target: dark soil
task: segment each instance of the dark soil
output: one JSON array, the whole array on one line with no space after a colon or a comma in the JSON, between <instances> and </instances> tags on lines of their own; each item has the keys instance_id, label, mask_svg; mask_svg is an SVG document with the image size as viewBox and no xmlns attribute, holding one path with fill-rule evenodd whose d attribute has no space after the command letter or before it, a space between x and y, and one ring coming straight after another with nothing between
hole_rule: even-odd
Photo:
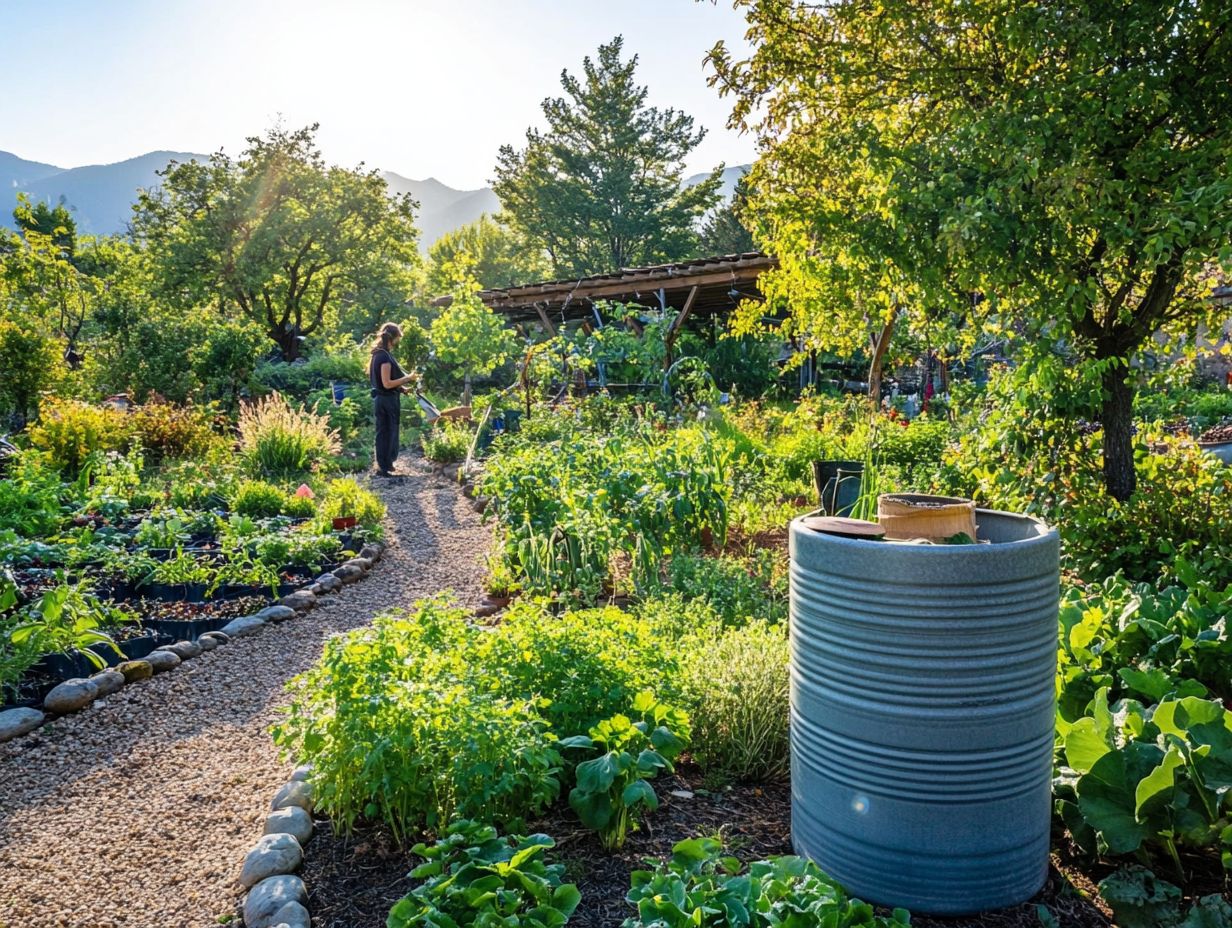
<instances>
[{"instance_id":1,"label":"dark soil","mask_svg":"<svg viewBox=\"0 0 1232 928\"><path fill-rule=\"evenodd\" d=\"M570 928L617 928L633 911L624 901L633 869L647 869L645 858L665 859L675 842L700 835L721 836L731 853L747 861L793 852L790 840L790 787L786 784L734 787L715 792L703 790L700 777L687 770L683 775L656 784L663 804L617 853L604 852L594 834L581 828L566 804L560 804L550 816L530 824L529 831L550 834L557 842L554 859L566 865L566 876L582 893L582 903L570 922ZM409 852L399 852L384 827L361 827L347 840L335 834L327 821L317 821L317 832L307 847L303 876L310 892L309 906L315 924L331 928L381 928L392 905L412 888L406 874L418 863ZM914 916L911 923L919 928L1041 928L1037 906L1044 906L1063 928L1109 928L1111 921L1093 901L1096 883L1106 872L1088 877L1065 849L1053 856L1047 884L1030 902L1014 907L957 920ZM692 793L691 799L671 793Z\"/></svg>"}]
</instances>

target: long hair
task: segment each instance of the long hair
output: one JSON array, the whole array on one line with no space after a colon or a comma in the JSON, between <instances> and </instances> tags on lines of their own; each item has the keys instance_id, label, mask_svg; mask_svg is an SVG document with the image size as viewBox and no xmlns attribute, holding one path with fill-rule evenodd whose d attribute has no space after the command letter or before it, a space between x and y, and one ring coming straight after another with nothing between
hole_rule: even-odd
<instances>
[{"instance_id":1,"label":"long hair","mask_svg":"<svg viewBox=\"0 0 1232 928\"><path fill-rule=\"evenodd\" d=\"M393 341L402 336L402 330L397 324L390 322L386 322L380 329L371 347L371 351L374 353L379 350L390 350Z\"/></svg>"}]
</instances>

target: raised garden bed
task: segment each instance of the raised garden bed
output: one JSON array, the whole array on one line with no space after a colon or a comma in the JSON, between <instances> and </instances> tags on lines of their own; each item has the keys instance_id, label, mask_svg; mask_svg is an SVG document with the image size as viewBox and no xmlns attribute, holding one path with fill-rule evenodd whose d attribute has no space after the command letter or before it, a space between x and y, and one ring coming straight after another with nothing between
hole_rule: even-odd
<instances>
[{"instance_id":1,"label":"raised garden bed","mask_svg":"<svg viewBox=\"0 0 1232 928\"><path fill-rule=\"evenodd\" d=\"M700 835L721 835L732 854L746 861L792 852L790 832L790 788L789 784L739 785L709 793L696 770L684 769L681 775L662 782L663 804L617 853L604 852L593 832L583 829L567 804L560 804L552 816L529 824L527 831L550 834L558 843L553 857L566 865L566 876L582 892L582 903L569 921L570 928L617 928L633 911L624 900L633 870L646 869L646 858L666 858L677 841ZM412 885L406 874L422 861L397 848L384 827L359 827L349 838L337 834L328 820L317 816L315 835L306 850L302 876L309 890L312 917L334 928L370 928L383 923L391 907ZM965 918L935 919L913 914L911 924L917 928L1041 928L1037 906L1044 906L1065 928L1110 928L1112 921L1085 893L1094 894L1093 879L1064 854L1053 856L1048 882L1035 898L1019 906ZM690 799L670 795L678 791L692 794Z\"/></svg>"}]
</instances>

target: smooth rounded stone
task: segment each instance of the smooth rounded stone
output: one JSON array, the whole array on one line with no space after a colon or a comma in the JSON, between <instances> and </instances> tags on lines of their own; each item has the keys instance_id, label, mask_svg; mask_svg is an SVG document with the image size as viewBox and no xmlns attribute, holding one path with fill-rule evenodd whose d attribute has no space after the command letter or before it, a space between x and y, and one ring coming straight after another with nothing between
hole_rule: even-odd
<instances>
[{"instance_id":1,"label":"smooth rounded stone","mask_svg":"<svg viewBox=\"0 0 1232 928\"><path fill-rule=\"evenodd\" d=\"M198 638L196 642L203 652L211 651L219 647L221 642L217 638L211 637L207 637L203 635Z\"/></svg>"},{"instance_id":2,"label":"smooth rounded stone","mask_svg":"<svg viewBox=\"0 0 1232 928\"><path fill-rule=\"evenodd\" d=\"M312 818L306 810L297 806L288 806L271 812L267 817L264 829L264 834L285 834L293 836L301 846L305 845L311 837L314 829Z\"/></svg>"},{"instance_id":3,"label":"smooth rounded stone","mask_svg":"<svg viewBox=\"0 0 1232 928\"><path fill-rule=\"evenodd\" d=\"M98 696L100 697L112 694L122 688L126 682L123 674L113 669L106 669L91 676L91 680L95 682L98 687Z\"/></svg>"},{"instance_id":4,"label":"smooth rounded stone","mask_svg":"<svg viewBox=\"0 0 1232 928\"><path fill-rule=\"evenodd\" d=\"M202 634L198 638L198 643L205 647L201 642L208 641L212 641L220 646L228 644L231 640L231 637L222 631L213 631Z\"/></svg>"},{"instance_id":5,"label":"smooth rounded stone","mask_svg":"<svg viewBox=\"0 0 1232 928\"><path fill-rule=\"evenodd\" d=\"M266 625L266 619L258 615L238 617L229 623L221 630L231 638L238 638L253 634Z\"/></svg>"},{"instance_id":6,"label":"smooth rounded stone","mask_svg":"<svg viewBox=\"0 0 1232 928\"><path fill-rule=\"evenodd\" d=\"M316 597L320 597L323 593L327 592L320 584L314 581L303 588L305 590L311 593Z\"/></svg>"},{"instance_id":7,"label":"smooth rounded stone","mask_svg":"<svg viewBox=\"0 0 1232 928\"><path fill-rule=\"evenodd\" d=\"M294 605L285 604L285 599L278 604L267 607L259 611L256 615L261 618L269 622L281 622L293 618L296 614L296 609Z\"/></svg>"},{"instance_id":8,"label":"smooth rounded stone","mask_svg":"<svg viewBox=\"0 0 1232 928\"><path fill-rule=\"evenodd\" d=\"M25 734L42 725L46 718L45 714L37 709L26 707L22 707L0 711L0 744Z\"/></svg>"},{"instance_id":9,"label":"smooth rounded stone","mask_svg":"<svg viewBox=\"0 0 1232 928\"><path fill-rule=\"evenodd\" d=\"M301 865L303 858L302 849L297 839L289 833L264 834L246 857L240 876L240 883L246 888L251 888L263 880L275 875L292 873Z\"/></svg>"},{"instance_id":10,"label":"smooth rounded stone","mask_svg":"<svg viewBox=\"0 0 1232 928\"><path fill-rule=\"evenodd\" d=\"M344 562L342 566L356 566L366 572L372 568L372 561L367 558L357 556Z\"/></svg>"},{"instance_id":11,"label":"smooth rounded stone","mask_svg":"<svg viewBox=\"0 0 1232 928\"><path fill-rule=\"evenodd\" d=\"M308 909L304 906L297 902L290 902L278 910L273 917L276 923L272 928L311 928L311 918Z\"/></svg>"},{"instance_id":12,"label":"smooth rounded stone","mask_svg":"<svg viewBox=\"0 0 1232 928\"><path fill-rule=\"evenodd\" d=\"M362 579L365 575L365 571L360 567L348 563L339 567L333 572L335 577L339 579L342 584L352 584Z\"/></svg>"},{"instance_id":13,"label":"smooth rounded stone","mask_svg":"<svg viewBox=\"0 0 1232 928\"><path fill-rule=\"evenodd\" d=\"M301 878L291 875L281 875L268 878L255 885L249 892L243 905L243 915L246 928L273 928L279 924L276 915L293 901L303 906L308 901L306 888Z\"/></svg>"},{"instance_id":14,"label":"smooth rounded stone","mask_svg":"<svg viewBox=\"0 0 1232 928\"><path fill-rule=\"evenodd\" d=\"M92 680L79 678L74 678L63 682L52 689L45 698L43 705L46 711L58 714L63 714L79 710L89 704L99 696L99 685Z\"/></svg>"},{"instance_id":15,"label":"smooth rounded stone","mask_svg":"<svg viewBox=\"0 0 1232 928\"><path fill-rule=\"evenodd\" d=\"M474 512L481 514L485 511L489 503L489 498L477 496L472 502L472 508Z\"/></svg>"},{"instance_id":16,"label":"smooth rounded stone","mask_svg":"<svg viewBox=\"0 0 1232 928\"><path fill-rule=\"evenodd\" d=\"M291 775L290 780L295 781L308 781L311 775L312 767L310 764L304 764L295 768Z\"/></svg>"},{"instance_id":17,"label":"smooth rounded stone","mask_svg":"<svg viewBox=\"0 0 1232 928\"><path fill-rule=\"evenodd\" d=\"M313 582L327 592L332 592L340 589L342 585L342 581L332 573L324 573Z\"/></svg>"},{"instance_id":18,"label":"smooth rounded stone","mask_svg":"<svg viewBox=\"0 0 1232 928\"><path fill-rule=\"evenodd\" d=\"M182 662L180 657L172 651L160 648L147 655L145 659L150 665L155 673L160 673L173 669Z\"/></svg>"},{"instance_id":19,"label":"smooth rounded stone","mask_svg":"<svg viewBox=\"0 0 1232 928\"><path fill-rule=\"evenodd\" d=\"M462 488L462 493L465 498L473 499L477 492L475 485L472 483L466 483Z\"/></svg>"},{"instance_id":20,"label":"smooth rounded stone","mask_svg":"<svg viewBox=\"0 0 1232 928\"><path fill-rule=\"evenodd\" d=\"M359 557L366 559L374 563L380 559L383 553L380 547L374 544L368 544L363 547L359 553Z\"/></svg>"},{"instance_id":21,"label":"smooth rounded stone","mask_svg":"<svg viewBox=\"0 0 1232 928\"><path fill-rule=\"evenodd\" d=\"M139 659L126 661L119 664L114 668L117 672L121 673L126 683L131 683L153 677L154 669L149 661Z\"/></svg>"},{"instance_id":22,"label":"smooth rounded stone","mask_svg":"<svg viewBox=\"0 0 1232 928\"><path fill-rule=\"evenodd\" d=\"M276 810L292 806L298 807L310 813L314 806L314 791L312 785L305 781L292 780L284 785L278 792L271 803L271 809Z\"/></svg>"},{"instance_id":23,"label":"smooth rounded stone","mask_svg":"<svg viewBox=\"0 0 1232 928\"><path fill-rule=\"evenodd\" d=\"M475 608L472 613L475 618L486 618L495 615L502 607L489 603L485 603Z\"/></svg>"},{"instance_id":24,"label":"smooth rounded stone","mask_svg":"<svg viewBox=\"0 0 1232 928\"><path fill-rule=\"evenodd\" d=\"M162 649L175 654L183 660L187 660L199 656L203 651L202 647L197 643L185 640L161 647Z\"/></svg>"},{"instance_id":25,"label":"smooth rounded stone","mask_svg":"<svg viewBox=\"0 0 1232 928\"><path fill-rule=\"evenodd\" d=\"M316 596L307 590L301 589L281 598L277 606L269 608L289 608L297 612L307 611L316 605Z\"/></svg>"}]
</instances>

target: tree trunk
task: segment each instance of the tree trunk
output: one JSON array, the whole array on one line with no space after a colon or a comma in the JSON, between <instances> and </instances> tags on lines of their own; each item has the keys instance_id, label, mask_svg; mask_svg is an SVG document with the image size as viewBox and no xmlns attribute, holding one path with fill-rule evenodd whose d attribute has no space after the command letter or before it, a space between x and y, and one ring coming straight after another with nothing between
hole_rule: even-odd
<instances>
[{"instance_id":1,"label":"tree trunk","mask_svg":"<svg viewBox=\"0 0 1232 928\"><path fill-rule=\"evenodd\" d=\"M1127 365L1119 364L1104 371L1102 379L1103 393L1101 416L1103 431L1103 469L1105 488L1109 495L1122 502L1126 501L1136 490L1136 475L1134 464L1132 405L1135 391L1129 383L1130 371Z\"/></svg>"},{"instance_id":2,"label":"tree trunk","mask_svg":"<svg viewBox=\"0 0 1232 928\"><path fill-rule=\"evenodd\" d=\"M464 390L462 403L465 407L471 405L472 398L471 375L469 371L464 376Z\"/></svg>"},{"instance_id":3,"label":"tree trunk","mask_svg":"<svg viewBox=\"0 0 1232 928\"><path fill-rule=\"evenodd\" d=\"M284 361L289 363L295 361L300 355L301 344L294 330L288 331L282 328L269 332L270 336L278 345Z\"/></svg>"},{"instance_id":4,"label":"tree trunk","mask_svg":"<svg viewBox=\"0 0 1232 928\"><path fill-rule=\"evenodd\" d=\"M872 341L872 359L870 364L868 382L868 397L875 408L879 406L884 357L892 338L897 318L897 310L884 324L879 336Z\"/></svg>"}]
</instances>

